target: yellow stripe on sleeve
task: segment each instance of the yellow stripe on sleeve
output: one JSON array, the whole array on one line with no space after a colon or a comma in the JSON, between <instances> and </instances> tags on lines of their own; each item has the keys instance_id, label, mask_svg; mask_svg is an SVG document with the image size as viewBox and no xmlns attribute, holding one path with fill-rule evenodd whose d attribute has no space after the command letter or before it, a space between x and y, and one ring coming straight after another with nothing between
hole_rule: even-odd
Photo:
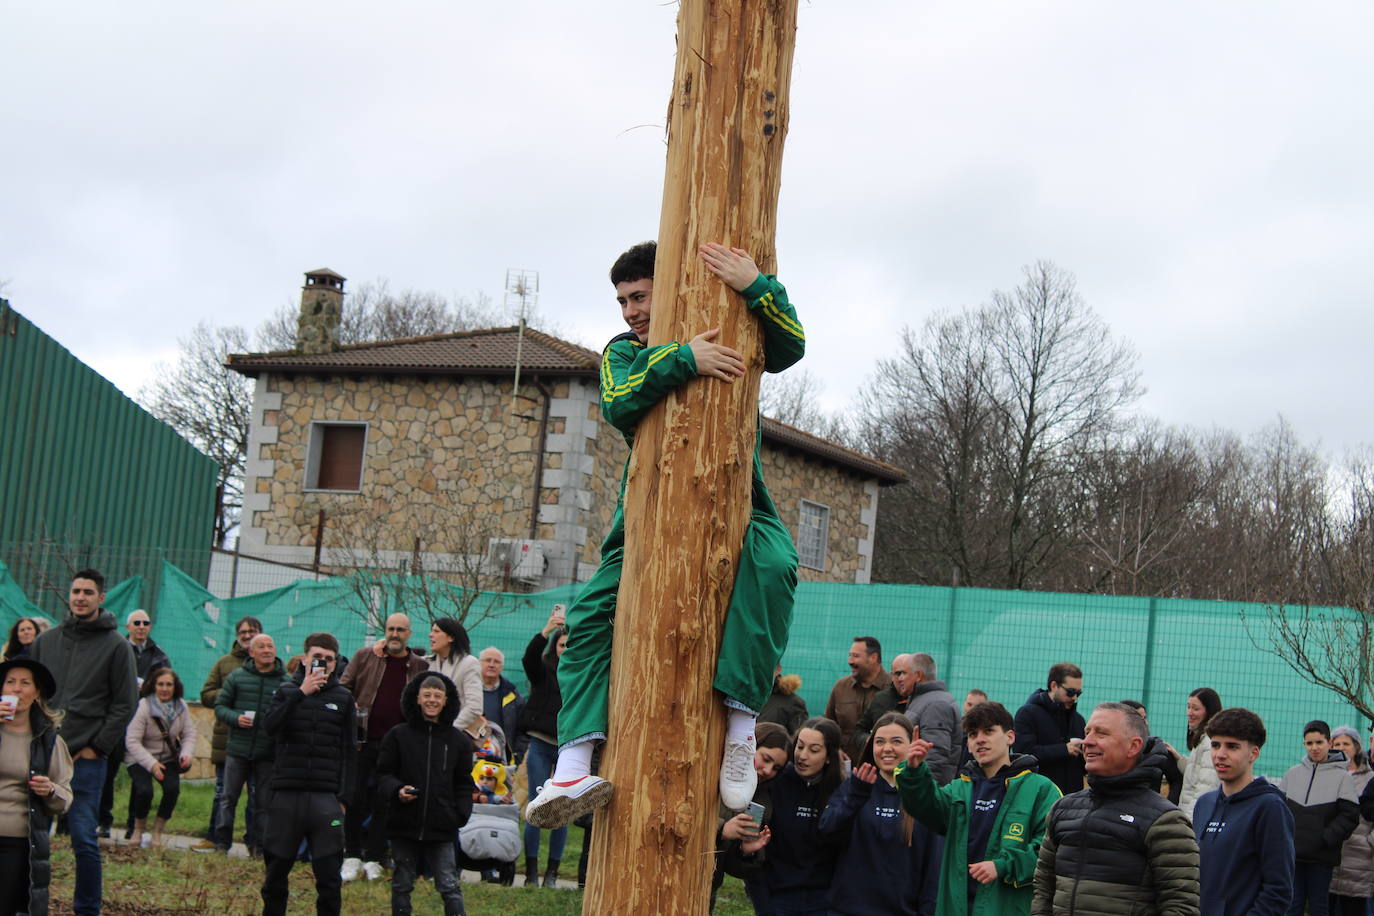
<instances>
[{"instance_id":1,"label":"yellow stripe on sleeve","mask_svg":"<svg viewBox=\"0 0 1374 916\"><path fill-rule=\"evenodd\" d=\"M776 324L796 337L804 341L805 337L804 332L800 324L794 319L782 312L776 305L774 294L770 291L756 300L761 306L765 315L769 317Z\"/></svg>"}]
</instances>

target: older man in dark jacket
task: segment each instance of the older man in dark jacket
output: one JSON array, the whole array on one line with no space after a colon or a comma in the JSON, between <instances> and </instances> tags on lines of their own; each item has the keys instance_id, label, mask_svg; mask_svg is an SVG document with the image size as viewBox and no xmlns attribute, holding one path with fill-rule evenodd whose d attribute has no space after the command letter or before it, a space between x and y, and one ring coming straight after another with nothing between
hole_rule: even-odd
<instances>
[{"instance_id":1,"label":"older man in dark jacket","mask_svg":"<svg viewBox=\"0 0 1374 916\"><path fill-rule=\"evenodd\" d=\"M911 696L904 713L915 729L919 738L933 745L925 761L939 785L947 785L956 776L959 747L962 743L961 716L957 703L944 682L937 679L937 668L934 658L925 652L912 655L913 681Z\"/></svg>"},{"instance_id":2,"label":"older man in dark jacket","mask_svg":"<svg viewBox=\"0 0 1374 916\"><path fill-rule=\"evenodd\" d=\"M344 837L343 816L352 781L355 750L356 709L352 695L340 684L334 671L338 658L338 642L330 633L313 633L305 639L305 658L291 681L279 687L265 716L266 731L276 740L276 750L268 801L263 807L266 825L262 838L266 874L261 892L264 916L284 916L287 907L289 875L302 839L309 841L317 893L316 912L322 916L340 913Z\"/></svg>"},{"instance_id":3,"label":"older man in dark jacket","mask_svg":"<svg viewBox=\"0 0 1374 916\"><path fill-rule=\"evenodd\" d=\"M1086 916L1144 913L1195 916L1199 913L1199 851L1188 819L1155 789L1161 779L1160 763L1167 753L1159 739L1149 737L1145 720L1126 704L1105 702L1095 709L1087 726L1083 747L1089 787L1060 799L1050 811L1035 873L1034 916L1058 916L1071 913Z\"/></svg>"}]
</instances>

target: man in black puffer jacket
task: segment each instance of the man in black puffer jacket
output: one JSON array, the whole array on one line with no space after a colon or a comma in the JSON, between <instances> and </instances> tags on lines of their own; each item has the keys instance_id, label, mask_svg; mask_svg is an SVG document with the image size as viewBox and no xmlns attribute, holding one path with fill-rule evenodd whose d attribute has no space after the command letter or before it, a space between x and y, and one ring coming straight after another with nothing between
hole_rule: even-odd
<instances>
[{"instance_id":1,"label":"man in black puffer jacket","mask_svg":"<svg viewBox=\"0 0 1374 916\"><path fill-rule=\"evenodd\" d=\"M471 816L475 786L472 778L473 746L466 732L453 727L460 705L455 685L440 672L421 672L406 685L400 701L405 721L389 730L382 741L377 764L378 802L390 804L386 830L393 852L392 914L410 914L411 895L420 862L425 863L443 900L445 916L460 916L465 910L455 858L455 834Z\"/></svg>"},{"instance_id":2,"label":"man in black puffer jacket","mask_svg":"<svg viewBox=\"0 0 1374 916\"><path fill-rule=\"evenodd\" d=\"M347 795L353 783L356 713L353 697L339 682L334 670L338 659L338 641L329 633L313 633L305 639L305 655L292 680L278 689L265 716L265 729L276 741L269 799L261 806L266 813L263 846L266 875L261 891L264 916L285 916L288 898L288 878L302 839L309 839L317 894L317 915L339 914L341 906L341 872L344 844L343 820Z\"/></svg>"},{"instance_id":3,"label":"man in black puffer jacket","mask_svg":"<svg viewBox=\"0 0 1374 916\"><path fill-rule=\"evenodd\" d=\"M1149 737L1146 721L1128 705L1104 702L1095 709L1087 725L1083 749L1090 787L1060 799L1051 810L1035 870L1033 916L1123 916L1142 913L1193 916L1199 914L1199 853L1193 830L1186 817L1154 788L1161 781L1160 764L1167 753L1159 739Z\"/></svg>"}]
</instances>

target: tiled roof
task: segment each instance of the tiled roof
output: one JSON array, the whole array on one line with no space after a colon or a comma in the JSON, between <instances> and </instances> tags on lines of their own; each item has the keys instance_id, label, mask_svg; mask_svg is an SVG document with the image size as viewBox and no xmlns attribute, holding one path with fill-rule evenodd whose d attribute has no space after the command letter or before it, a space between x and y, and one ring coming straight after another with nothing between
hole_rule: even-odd
<instances>
[{"instance_id":1,"label":"tiled roof","mask_svg":"<svg viewBox=\"0 0 1374 916\"><path fill-rule=\"evenodd\" d=\"M313 374L343 374L510 375L516 363L518 327L475 330L344 346L325 354L301 354L290 351L229 355L226 366L250 377L264 371ZM906 474L900 469L766 416L761 423L764 439L877 479L882 486L905 482ZM527 327L519 347L522 371L553 375L597 376L601 354Z\"/></svg>"},{"instance_id":2,"label":"tiled roof","mask_svg":"<svg viewBox=\"0 0 1374 916\"><path fill-rule=\"evenodd\" d=\"M527 327L520 342L517 327L503 327L347 345L326 354L303 354L290 351L229 355L226 366L251 377L262 371L315 373L436 374L508 374L516 364L517 345L522 370L558 375L597 373L600 354Z\"/></svg>"},{"instance_id":3,"label":"tiled roof","mask_svg":"<svg viewBox=\"0 0 1374 916\"><path fill-rule=\"evenodd\" d=\"M870 457L834 442L765 416L762 420L762 434L764 439L861 472L876 478L881 485L891 485L906 482L907 474L902 469Z\"/></svg>"}]
</instances>

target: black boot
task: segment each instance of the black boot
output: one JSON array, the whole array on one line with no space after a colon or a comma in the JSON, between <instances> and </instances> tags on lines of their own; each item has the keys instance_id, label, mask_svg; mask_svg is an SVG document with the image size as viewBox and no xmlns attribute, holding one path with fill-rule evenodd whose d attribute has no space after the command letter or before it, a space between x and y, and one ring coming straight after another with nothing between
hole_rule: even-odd
<instances>
[{"instance_id":1,"label":"black boot","mask_svg":"<svg viewBox=\"0 0 1374 916\"><path fill-rule=\"evenodd\" d=\"M554 859L549 859L543 881L543 887L548 888L555 888L557 885L557 880L560 860Z\"/></svg>"},{"instance_id":2,"label":"black boot","mask_svg":"<svg viewBox=\"0 0 1374 916\"><path fill-rule=\"evenodd\" d=\"M538 886L539 881L538 866L538 861L537 857L526 857L525 880L525 886L530 887Z\"/></svg>"},{"instance_id":3,"label":"black boot","mask_svg":"<svg viewBox=\"0 0 1374 916\"><path fill-rule=\"evenodd\" d=\"M584 828L582 851L579 858L578 867L578 876L577 885L578 889L585 889L588 869L592 832L592 827L590 824Z\"/></svg>"}]
</instances>

